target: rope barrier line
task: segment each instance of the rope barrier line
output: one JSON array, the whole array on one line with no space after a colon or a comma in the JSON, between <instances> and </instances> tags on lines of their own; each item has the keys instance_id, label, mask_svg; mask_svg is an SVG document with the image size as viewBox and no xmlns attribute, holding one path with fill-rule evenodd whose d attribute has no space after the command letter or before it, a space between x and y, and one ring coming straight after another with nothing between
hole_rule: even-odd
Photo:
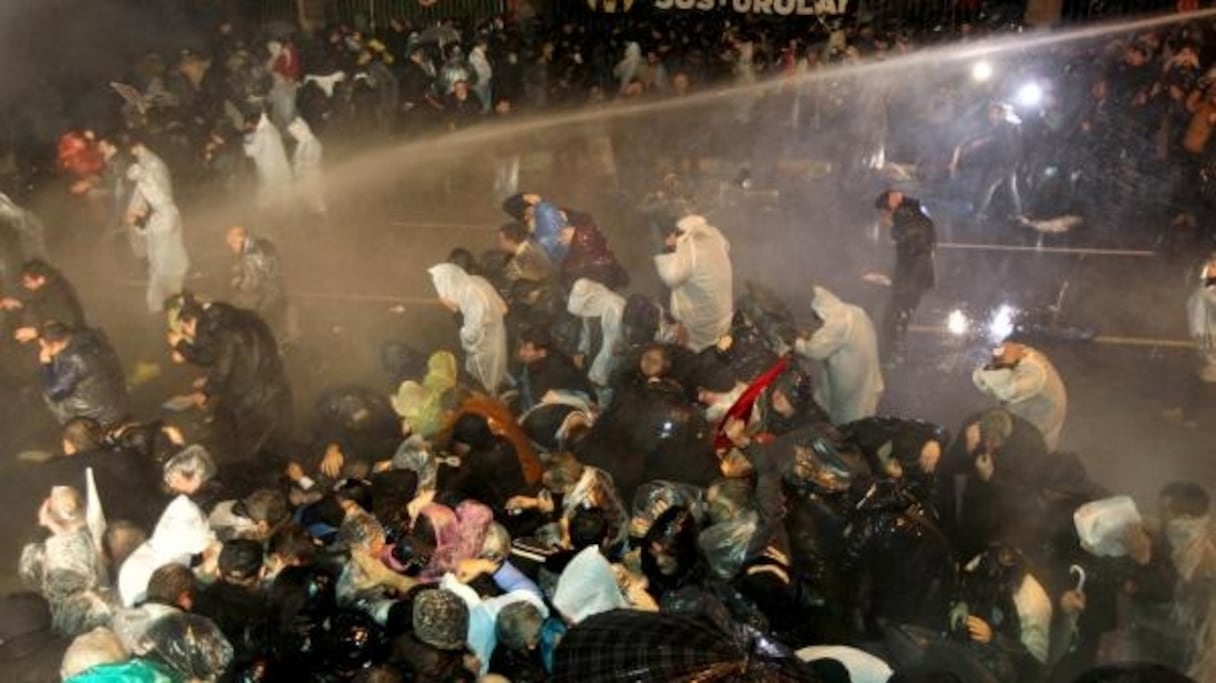
<instances>
[{"instance_id":1,"label":"rope barrier line","mask_svg":"<svg viewBox=\"0 0 1216 683\"><path fill-rule=\"evenodd\" d=\"M1060 247L1043 247L974 243L959 243L948 242L937 244L938 248L947 249L982 251L999 251L1061 254L1128 257L1135 257L1142 258L1155 256L1156 252L1149 250L1134 250Z\"/></svg>"}]
</instances>

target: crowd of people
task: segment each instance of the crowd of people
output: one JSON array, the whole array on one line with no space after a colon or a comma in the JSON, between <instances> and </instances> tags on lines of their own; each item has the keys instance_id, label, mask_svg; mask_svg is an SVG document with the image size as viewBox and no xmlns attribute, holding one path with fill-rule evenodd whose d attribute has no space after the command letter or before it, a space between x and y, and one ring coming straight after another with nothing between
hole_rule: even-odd
<instances>
[{"instance_id":1,"label":"crowd of people","mask_svg":"<svg viewBox=\"0 0 1216 683\"><path fill-rule=\"evenodd\" d=\"M62 271L49 264L38 219L15 205L4 214L18 239L5 263L17 285L2 301L16 343L39 349L28 373L63 432L61 448L29 477L49 489L36 513L41 538L22 549L18 573L30 590L0 599L0 668L15 681L678 681L1208 681L1216 678L1216 550L1207 488L1191 481L1164 483L1155 520L1086 472L1079 456L1061 448L1067 414L1067 384L1044 352L1008 338L973 375L976 410L949 427L878 413L887 369L908 359L904 339L922 296L935 285L935 225L919 200L891 188L872 198L895 252L889 303L879 322L819 284L811 289L807 321L760 282L736 288L728 226L714 226L674 181L648 207L661 244L652 266L666 293L660 301L629 290L631 278L591 214L519 187L519 151L495 149L494 195L507 218L489 255L458 249L428 271L437 298L457 319L459 348L387 352L392 386L335 386L298 420L284 354L300 337L274 238L236 225L225 234L234 264L230 290L212 298L182 289L189 268L176 185L232 193L256 176L250 211L263 224L331 221L321 178L321 141L371 134L417 137L521 110L684 94L694 85L805 73L836 60L879 59L908 50L907 35L831 31L809 45L745 31L648 27L644 42L571 24L533 34L498 20L467 37L448 25L417 32L396 19L382 34L337 27L307 42L280 35L262 47L242 42L225 23L204 51L183 53L171 69L144 62L140 83L117 88L125 103L123 131L70 132L59 141L58 164L104 225L126 236L148 266L147 311L165 316L166 356L199 372L187 404L207 415L203 431L132 411L123 364ZM956 125L962 95L947 89L927 102L838 83L802 81L764 95L766 106L731 106L739 121L774 112L791 127L838 126L837 177L851 184L891 149L943 183L973 182L976 214L1026 222L1075 207L1046 200L1044 168L1072 183L1136 180L1174 169L1169 245L1194 252L1205 211L1210 85L1199 65L1215 45L1205 24L1124 40L1107 72L1070 69L1017 124L1008 106L984 100L976 127L945 146L939 130ZM619 179L639 177L656 156L693 179L705 157L728 155L762 176L757 140L630 132L613 136ZM1183 420L1204 420L1216 375L1216 257L1204 263L1188 312L1203 359Z\"/></svg>"}]
</instances>

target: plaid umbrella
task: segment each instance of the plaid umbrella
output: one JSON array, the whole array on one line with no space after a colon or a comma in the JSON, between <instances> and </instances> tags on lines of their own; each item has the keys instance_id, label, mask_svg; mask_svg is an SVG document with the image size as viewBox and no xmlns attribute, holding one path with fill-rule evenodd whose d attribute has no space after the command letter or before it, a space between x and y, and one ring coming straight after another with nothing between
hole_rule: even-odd
<instances>
[{"instance_id":1,"label":"plaid umbrella","mask_svg":"<svg viewBox=\"0 0 1216 683\"><path fill-rule=\"evenodd\" d=\"M664 614L626 610L615 610L590 617L581 622L563 637L554 655L553 683L779 683L814 682L814 678L798 670L798 664L762 660L752 656L728 635L706 622Z\"/></svg>"}]
</instances>

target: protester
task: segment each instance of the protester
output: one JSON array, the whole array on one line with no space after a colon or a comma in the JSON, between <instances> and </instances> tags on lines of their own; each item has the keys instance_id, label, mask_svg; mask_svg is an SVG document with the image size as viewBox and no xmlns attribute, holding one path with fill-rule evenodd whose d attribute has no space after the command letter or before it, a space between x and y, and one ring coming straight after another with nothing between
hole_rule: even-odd
<instances>
[{"instance_id":1,"label":"protester","mask_svg":"<svg viewBox=\"0 0 1216 683\"><path fill-rule=\"evenodd\" d=\"M468 273L455 264L443 263L432 267L429 271L440 299L448 309L461 315L460 341L465 354L465 368L469 375L491 394L498 392L506 382L507 362L506 333L503 322L507 307L492 286L482 278Z\"/></svg>"},{"instance_id":2,"label":"protester","mask_svg":"<svg viewBox=\"0 0 1216 683\"><path fill-rule=\"evenodd\" d=\"M41 260L33 260L25 263L21 270L21 281L24 292L21 298L8 297L0 300L0 309L11 311L20 311L22 322L13 335L16 340L23 343L36 340L43 324L57 321L70 329L81 329L86 327L85 315L75 289L58 270Z\"/></svg>"},{"instance_id":3,"label":"protester","mask_svg":"<svg viewBox=\"0 0 1216 683\"><path fill-rule=\"evenodd\" d=\"M799 355L818 362L822 381L816 383L816 401L825 407L834 424L843 424L875 415L884 386L878 356L877 341L873 326L864 310L843 302L828 290L815 285L811 307L820 326L796 341L795 348Z\"/></svg>"},{"instance_id":4,"label":"protester","mask_svg":"<svg viewBox=\"0 0 1216 683\"><path fill-rule=\"evenodd\" d=\"M936 240L935 227L918 200L905 196L902 192L887 190L876 199L875 206L883 213L885 222L889 224L896 249L895 267L891 279L891 296L883 315L882 331L883 359L892 362L902 356L904 342L910 322L925 292L935 286L935 257Z\"/></svg>"},{"instance_id":5,"label":"protester","mask_svg":"<svg viewBox=\"0 0 1216 683\"><path fill-rule=\"evenodd\" d=\"M119 359L101 332L89 329L72 330L62 323L52 321L42 325L38 338L41 349L39 355L43 394L49 408L61 425L74 418L84 417L92 419L106 427L113 426L127 414L127 393L125 379Z\"/></svg>"},{"instance_id":6,"label":"protester","mask_svg":"<svg viewBox=\"0 0 1216 683\"><path fill-rule=\"evenodd\" d=\"M705 12L639 18L628 32L576 20L536 29L523 4L517 19L413 27L402 16L328 28L312 40L271 24L252 42L231 25L209 34L216 65L188 55L167 74L149 58L136 86L119 87L129 127L156 132L169 165L132 143L133 225L147 241L153 290L169 307L168 355L202 371L174 428L143 415L162 384L140 383L129 418L121 366L59 272L35 260L8 303L21 341L40 341L44 395L62 422L62 455L26 470L46 497L19 574L49 604L15 595L0 601L0 663L33 680L587 681L711 679L725 671L743 680L946 680L1039 683L1109 675L1179 677L1155 664L1079 673L1107 661L1145 659L1210 678L1216 568L1208 490L1190 481L1162 488L1159 525L1091 480L1078 455L1057 450L1068 397L1044 353L1010 341L971 380L1001 406L985 409L977 394L955 440L931 422L877 413L890 380L890 408L947 414L938 387L966 376L955 362L882 369L903 357L910 320L936 280L937 229L921 202L889 189L879 197L897 254L880 336L866 310L814 285L798 311L757 280L736 302L730 244L757 235L738 228L787 209L781 145L814 148L838 129L850 133L829 145L839 193L863 192L872 175L915 181L927 204L971 197L990 220L1000 188L1022 228L1071 183L1160 177L1179 144L1192 155L1175 191L1197 222L1203 217L1204 124L1195 27L1141 33L1099 78L1055 61L1040 105L1019 104L1022 124L987 99L1009 84L910 98L919 79L797 78L832 63L906 52L916 26L891 34L884 18L811 28L799 22L707 22ZM410 180L457 200L484 196L492 181L513 221L498 230L496 249L478 260L474 242L427 271L439 300L457 319L459 346L412 349L441 330L397 329L383 374L351 375L369 341L332 326L334 346L294 331L282 270L299 245L233 228L225 236L235 266L225 302L180 291L188 265L168 169L178 170L183 208L240 222L239 150L222 148L238 128L245 134L265 219L329 220L320 173L321 139L340 156L400 139L435 165ZM493 104L500 115L539 104L600 107L613 119L656 101L655 119L601 131L595 109L570 114L578 132L551 143L532 120L479 130ZM676 96L735 81L720 124L709 96L701 120L665 125L667 77ZM646 234L646 223L664 240L652 277L626 269L607 241ZM537 146L553 146L555 174L573 179L545 194L516 193L518 171L534 178ZM464 177L442 166L446 153L467 144L500 167ZM1187 309L1202 359L1209 349L1202 324L1209 265ZM836 258L834 235L815 223L806 244ZM656 199L635 197L668 167L699 176L664 180ZM1094 505L1126 515L1108 530L1086 525ZM108 172L78 150L65 169L76 175ZM300 432L294 430L293 381L311 402ZM1111 205L1138 191L1132 182L1092 193ZM212 183L232 190L221 207L194 193ZM1208 393L1196 390L1182 417L1198 422ZM966 331L949 348L957 360L975 349ZM652 253L643 239L623 242L621 256ZM104 165L122 166L121 155L98 144ZM59 636L82 634L65 657ZM735 183L712 176L743 164ZM343 196L365 179L343 174ZM342 306L379 299L342 293ZM91 156L87 135L67 138ZM773 88L749 87L778 71ZM582 202L613 227L603 232ZM1078 168L1118 167L1100 177ZM281 135L295 140L290 164Z\"/></svg>"},{"instance_id":7,"label":"protester","mask_svg":"<svg viewBox=\"0 0 1216 683\"><path fill-rule=\"evenodd\" d=\"M1067 393L1057 370L1041 352L1021 344L1009 342L994 350L991 362L973 372L973 382L981 392L996 399L1012 413L1032 423L1041 431L1050 450L1057 450L1067 411Z\"/></svg>"},{"instance_id":8,"label":"protester","mask_svg":"<svg viewBox=\"0 0 1216 683\"><path fill-rule=\"evenodd\" d=\"M670 230L666 237L667 251L654 257L655 265L661 280L671 291L670 312L682 326L686 335L686 345L698 352L716 343L729 329L733 303L732 267L729 257L729 244L722 234L701 216L691 215L680 219Z\"/></svg>"}]
</instances>

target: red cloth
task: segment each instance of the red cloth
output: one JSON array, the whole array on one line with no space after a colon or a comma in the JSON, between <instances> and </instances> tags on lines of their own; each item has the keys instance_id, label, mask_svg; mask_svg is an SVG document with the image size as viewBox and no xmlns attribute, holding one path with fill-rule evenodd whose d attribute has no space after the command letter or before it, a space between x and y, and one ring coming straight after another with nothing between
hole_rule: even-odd
<instances>
[{"instance_id":1,"label":"red cloth","mask_svg":"<svg viewBox=\"0 0 1216 683\"><path fill-rule=\"evenodd\" d=\"M299 81L302 76L302 67L298 51L293 45L285 44L272 66L273 71L285 79L293 82Z\"/></svg>"},{"instance_id":2,"label":"red cloth","mask_svg":"<svg viewBox=\"0 0 1216 683\"><path fill-rule=\"evenodd\" d=\"M730 408L719 423L715 431L714 442L715 451L726 449L732 445L725 432L725 425L732 419L740 419L745 421L749 418L755 403L763 391L769 387L788 367L791 360L786 356L781 358L750 385Z\"/></svg>"},{"instance_id":3,"label":"red cloth","mask_svg":"<svg viewBox=\"0 0 1216 683\"><path fill-rule=\"evenodd\" d=\"M104 165L104 160L94 141L77 131L69 131L61 136L57 145L57 162L60 169L78 178L86 178L100 172Z\"/></svg>"}]
</instances>

